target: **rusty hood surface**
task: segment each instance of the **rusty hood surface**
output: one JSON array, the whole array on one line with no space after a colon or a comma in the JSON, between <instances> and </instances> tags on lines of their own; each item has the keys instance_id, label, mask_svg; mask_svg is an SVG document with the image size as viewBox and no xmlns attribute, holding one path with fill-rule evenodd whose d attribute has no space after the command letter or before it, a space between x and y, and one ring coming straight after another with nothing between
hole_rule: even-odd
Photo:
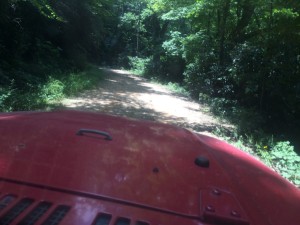
<instances>
[{"instance_id":1,"label":"rusty hood surface","mask_svg":"<svg viewBox=\"0 0 300 225\"><path fill-rule=\"evenodd\" d=\"M71 208L80 208L82 214L86 217L84 221L70 217L65 220L72 224L92 224L99 213L96 209L85 212L80 206L100 208L106 212L110 210L131 214L127 207L185 219L181 224L215 224L219 223L230 224L298 224L298 212L300 208L300 195L299 190L251 156L219 140L201 135L195 134L187 130L163 124L136 120L94 113L71 111L52 112L4 113L0 115L0 188L7 188L9 184L20 195L28 196L28 191L32 196L35 189L39 193L43 189L43 198L51 198L51 194L59 193L77 197L67 201ZM153 220L162 225L158 216ZM63 197L56 197L56 201L64 201ZM146 212L144 218L150 221L150 217ZM97 204L97 200L101 201L101 207ZM78 209L75 214L80 217ZM114 207L108 204L118 205Z\"/></svg>"}]
</instances>

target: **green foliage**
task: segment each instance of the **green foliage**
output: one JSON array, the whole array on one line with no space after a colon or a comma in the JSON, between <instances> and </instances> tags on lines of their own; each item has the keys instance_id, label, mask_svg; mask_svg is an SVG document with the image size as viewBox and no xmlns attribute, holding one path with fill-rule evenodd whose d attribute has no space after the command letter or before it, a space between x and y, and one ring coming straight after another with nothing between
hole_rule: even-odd
<instances>
[{"instance_id":1,"label":"green foliage","mask_svg":"<svg viewBox=\"0 0 300 225\"><path fill-rule=\"evenodd\" d=\"M180 32L176 31L171 31L170 35L171 39L164 41L162 45L162 48L165 50L166 54L173 56L181 56L183 52L183 48L182 41L183 40L182 35Z\"/></svg>"},{"instance_id":2,"label":"green foliage","mask_svg":"<svg viewBox=\"0 0 300 225\"><path fill-rule=\"evenodd\" d=\"M295 185L300 187L300 158L296 152L294 148L289 141L275 141L273 137L269 137L262 131L259 132L259 137L254 137L251 135L247 136L241 136L238 132L234 132L219 128L213 130L215 135L236 147L258 158L268 166L273 169L277 172L282 176L290 181Z\"/></svg>"},{"instance_id":3,"label":"green foliage","mask_svg":"<svg viewBox=\"0 0 300 225\"><path fill-rule=\"evenodd\" d=\"M0 111L3 112L11 111L11 109L6 103L11 96L13 92L13 89L12 88L8 86L9 87L0 87Z\"/></svg>"},{"instance_id":4,"label":"green foliage","mask_svg":"<svg viewBox=\"0 0 300 225\"><path fill-rule=\"evenodd\" d=\"M215 115L222 119L226 120L235 125L237 134L245 136L250 135L254 138L259 139L261 138L262 131L265 126L266 122L261 114L252 108L247 108L239 106L236 100L229 99L220 97L212 98L208 95L200 92L199 97L199 101L210 106L210 111Z\"/></svg>"},{"instance_id":5,"label":"green foliage","mask_svg":"<svg viewBox=\"0 0 300 225\"><path fill-rule=\"evenodd\" d=\"M295 184L299 186L300 186L300 158L295 151L293 146L291 145L289 141L280 141L282 142L271 143L271 145L266 145L262 146L258 145L258 152L263 161L268 165L273 168L285 178L291 181Z\"/></svg>"},{"instance_id":6,"label":"green foliage","mask_svg":"<svg viewBox=\"0 0 300 225\"><path fill-rule=\"evenodd\" d=\"M146 69L151 59L149 58L130 57L128 57L129 61L129 64L131 68L131 70L134 74L141 75L145 74Z\"/></svg>"},{"instance_id":7,"label":"green foliage","mask_svg":"<svg viewBox=\"0 0 300 225\"><path fill-rule=\"evenodd\" d=\"M28 110L43 109L54 106L60 102L65 96L74 95L86 89L94 87L101 79L101 73L99 69L95 67L93 67L81 72L72 72L61 74L52 74L52 76L46 76L48 77L44 84L40 84L36 86L30 83L27 83L23 90L14 88L15 84L14 82L9 86L0 89L0 111L21 111Z\"/></svg>"},{"instance_id":8,"label":"green foliage","mask_svg":"<svg viewBox=\"0 0 300 225\"><path fill-rule=\"evenodd\" d=\"M168 82L166 83L160 80L156 77L152 77L151 80L152 83L155 83L161 85L169 90L174 93L189 97L190 93L180 84L175 82Z\"/></svg>"},{"instance_id":9,"label":"green foliage","mask_svg":"<svg viewBox=\"0 0 300 225\"><path fill-rule=\"evenodd\" d=\"M212 131L214 135L239 149L240 149L254 156L256 155L254 142L252 138L253 137L244 137L238 134L238 132L234 131L230 131L221 127L216 127L216 129Z\"/></svg>"},{"instance_id":10,"label":"green foliage","mask_svg":"<svg viewBox=\"0 0 300 225\"><path fill-rule=\"evenodd\" d=\"M72 73L64 79L64 83L65 83L69 84L67 85L64 92L68 95L73 95L89 87L90 87L90 83L91 81L85 78L84 73Z\"/></svg>"},{"instance_id":11,"label":"green foliage","mask_svg":"<svg viewBox=\"0 0 300 225\"><path fill-rule=\"evenodd\" d=\"M54 19L59 21L63 21L63 19L59 16L58 15L51 6L47 0L30 0L30 1L34 6L38 8L39 12L44 16L50 19Z\"/></svg>"},{"instance_id":12,"label":"green foliage","mask_svg":"<svg viewBox=\"0 0 300 225\"><path fill-rule=\"evenodd\" d=\"M274 12L274 16L279 17L291 18L295 18L299 17L299 12L298 12L291 8L282 8L280 9L275 9Z\"/></svg>"},{"instance_id":13,"label":"green foliage","mask_svg":"<svg viewBox=\"0 0 300 225\"><path fill-rule=\"evenodd\" d=\"M91 68L85 71L77 73L72 73L67 76L63 79L63 83L67 85L65 85L64 93L67 95L74 95L84 90L89 89L96 86L101 79L102 79L100 70L99 69L95 67L91 67Z\"/></svg>"},{"instance_id":14,"label":"green foliage","mask_svg":"<svg viewBox=\"0 0 300 225\"><path fill-rule=\"evenodd\" d=\"M166 20L175 21L184 18L188 17L192 10L194 10L195 4L194 4L183 7L180 7L173 9L162 15L162 20Z\"/></svg>"},{"instance_id":15,"label":"green foliage","mask_svg":"<svg viewBox=\"0 0 300 225\"><path fill-rule=\"evenodd\" d=\"M65 86L63 82L59 80L55 79L50 76L49 79L46 84L43 85L40 90L40 97L47 103L51 103L51 102L60 100L64 98L64 90Z\"/></svg>"},{"instance_id":16,"label":"green foliage","mask_svg":"<svg viewBox=\"0 0 300 225\"><path fill-rule=\"evenodd\" d=\"M5 101L2 106L2 110L6 112L15 111L24 111L35 110L40 109L45 107L46 103L46 101L39 96L39 94L38 89L34 88L35 89L23 90L15 90L17 89L12 90L11 94Z\"/></svg>"},{"instance_id":17,"label":"green foliage","mask_svg":"<svg viewBox=\"0 0 300 225\"><path fill-rule=\"evenodd\" d=\"M120 21L121 22L120 25L126 27L128 29L129 29L136 28L134 29L140 28L139 25L139 17L140 19L139 15L135 14L131 12L127 12L129 13L123 13L125 14L121 16Z\"/></svg>"},{"instance_id":18,"label":"green foliage","mask_svg":"<svg viewBox=\"0 0 300 225\"><path fill-rule=\"evenodd\" d=\"M177 93L185 96L189 96L189 92L183 87L179 83L169 82L165 85L166 87L166 88L175 93Z\"/></svg>"}]
</instances>

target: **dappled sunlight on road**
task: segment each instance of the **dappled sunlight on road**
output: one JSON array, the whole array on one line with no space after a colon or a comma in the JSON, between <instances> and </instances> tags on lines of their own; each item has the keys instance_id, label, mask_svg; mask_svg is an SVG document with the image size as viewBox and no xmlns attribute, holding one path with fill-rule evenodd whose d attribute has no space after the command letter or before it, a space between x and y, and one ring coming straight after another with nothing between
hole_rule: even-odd
<instances>
[{"instance_id":1,"label":"dappled sunlight on road","mask_svg":"<svg viewBox=\"0 0 300 225\"><path fill-rule=\"evenodd\" d=\"M212 122L212 118L208 115L204 114L201 110L199 104L187 101L186 99L175 98L174 96L170 95L148 94L140 94L140 95L136 97L142 102L143 102L148 105L147 106L152 108L159 112L163 113L169 116L174 117L185 118L186 121L192 123L203 123L207 124Z\"/></svg>"},{"instance_id":2,"label":"dappled sunlight on road","mask_svg":"<svg viewBox=\"0 0 300 225\"><path fill-rule=\"evenodd\" d=\"M66 99L62 102L65 108L81 110L94 111L133 118L164 122L192 129L196 131L211 131L220 124L217 120L207 113L204 106L188 98L171 92L162 86L157 84L150 83L146 79L132 75L128 71L118 70L102 69L105 75L104 77L104 81L100 83L99 87L95 89L87 91L76 97Z\"/></svg>"}]
</instances>

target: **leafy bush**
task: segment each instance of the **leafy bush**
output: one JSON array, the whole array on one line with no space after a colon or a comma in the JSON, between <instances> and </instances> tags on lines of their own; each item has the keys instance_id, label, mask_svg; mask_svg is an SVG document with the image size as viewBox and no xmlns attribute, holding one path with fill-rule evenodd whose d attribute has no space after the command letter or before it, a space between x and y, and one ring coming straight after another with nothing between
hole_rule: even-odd
<instances>
[{"instance_id":1,"label":"leafy bush","mask_svg":"<svg viewBox=\"0 0 300 225\"><path fill-rule=\"evenodd\" d=\"M64 96L64 90L65 86L63 82L54 78L50 77L48 81L45 85L43 85L40 91L40 97L46 101L48 103L50 103L54 101L61 100Z\"/></svg>"},{"instance_id":2,"label":"leafy bush","mask_svg":"<svg viewBox=\"0 0 300 225\"><path fill-rule=\"evenodd\" d=\"M181 56L183 53L183 48L182 41L183 43L183 38L181 33L177 31L171 31L170 34L170 39L163 42L162 46L166 53L167 54L173 56Z\"/></svg>"},{"instance_id":3,"label":"leafy bush","mask_svg":"<svg viewBox=\"0 0 300 225\"><path fill-rule=\"evenodd\" d=\"M216 127L212 132L213 134L219 138L240 149L252 155L255 155L255 153L253 149L253 145L252 147L250 143L249 145L249 139L245 138L244 137L239 135L238 133L231 130L226 129L222 127Z\"/></svg>"},{"instance_id":4,"label":"leafy bush","mask_svg":"<svg viewBox=\"0 0 300 225\"><path fill-rule=\"evenodd\" d=\"M7 98L8 100L11 95L12 95L13 89L10 87L0 87L0 111L4 112L9 111L11 111L11 108L8 106L6 104Z\"/></svg>"},{"instance_id":5,"label":"leafy bush","mask_svg":"<svg viewBox=\"0 0 300 225\"><path fill-rule=\"evenodd\" d=\"M79 92L84 89L88 86L89 86L90 81L84 78L83 73L72 73L64 79L64 83L67 84L65 89L64 92L68 95L73 95Z\"/></svg>"},{"instance_id":6,"label":"leafy bush","mask_svg":"<svg viewBox=\"0 0 300 225\"><path fill-rule=\"evenodd\" d=\"M185 82L192 96L192 97L197 98L199 95L200 90L204 90L198 88L201 87L206 86L202 84L202 75L201 73L199 64L196 62L195 63L191 63L187 65L186 70L184 73L185 78L184 79ZM206 92L205 93L206 95Z\"/></svg>"},{"instance_id":7,"label":"leafy bush","mask_svg":"<svg viewBox=\"0 0 300 225\"><path fill-rule=\"evenodd\" d=\"M99 69L95 67L91 67L91 68L83 72L76 73L72 73L67 76L62 80L65 85L64 93L67 95L73 95L79 93L80 91L94 87L101 79L101 73Z\"/></svg>"},{"instance_id":8,"label":"leafy bush","mask_svg":"<svg viewBox=\"0 0 300 225\"><path fill-rule=\"evenodd\" d=\"M173 92L187 96L189 96L189 92L181 85L177 83L172 82L168 82L166 85L167 88Z\"/></svg>"},{"instance_id":9,"label":"leafy bush","mask_svg":"<svg viewBox=\"0 0 300 225\"><path fill-rule=\"evenodd\" d=\"M282 176L291 181L297 185L300 185L300 158L294 150L294 148L290 143L289 141L285 141L281 142L277 142L271 149L269 153L271 161L272 167L282 175Z\"/></svg>"},{"instance_id":10,"label":"leafy bush","mask_svg":"<svg viewBox=\"0 0 300 225\"><path fill-rule=\"evenodd\" d=\"M147 58L131 57L129 55L128 60L129 58L129 62L131 69L132 72L138 75L141 75L145 73L148 63L149 65L150 59L151 58Z\"/></svg>"},{"instance_id":11,"label":"leafy bush","mask_svg":"<svg viewBox=\"0 0 300 225\"><path fill-rule=\"evenodd\" d=\"M266 137L264 141L263 139L259 144L256 144L256 148L258 156L260 157L265 164L272 168L284 177L296 185L300 187L300 158L289 141L284 141L274 142L272 138L267 139ZM264 144L261 143L268 143Z\"/></svg>"},{"instance_id":12,"label":"leafy bush","mask_svg":"<svg viewBox=\"0 0 300 225\"><path fill-rule=\"evenodd\" d=\"M39 95L39 92L37 92L37 88L33 89L27 89L26 91L22 90L13 89L10 94L5 100L1 106L1 111L9 112L12 111L26 111L40 109L45 107L46 103Z\"/></svg>"}]
</instances>

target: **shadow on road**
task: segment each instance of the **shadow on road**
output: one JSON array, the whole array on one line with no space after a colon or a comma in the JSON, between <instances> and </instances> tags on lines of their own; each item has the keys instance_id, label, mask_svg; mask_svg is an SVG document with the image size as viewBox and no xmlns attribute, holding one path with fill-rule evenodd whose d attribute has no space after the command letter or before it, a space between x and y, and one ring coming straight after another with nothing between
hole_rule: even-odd
<instances>
[{"instance_id":1,"label":"shadow on road","mask_svg":"<svg viewBox=\"0 0 300 225\"><path fill-rule=\"evenodd\" d=\"M193 102L189 99L183 96L175 95L161 86L156 84L152 84L143 78L131 75L125 71L106 69L101 69L104 76L104 78L96 89L86 91L78 96L73 98L68 98L63 101L64 108L88 111L93 111L115 115L124 116L137 119L156 121L172 124L182 127L189 128L199 132L210 132L217 128L216 127L221 126L213 117L204 112L203 107L197 103Z\"/></svg>"}]
</instances>

